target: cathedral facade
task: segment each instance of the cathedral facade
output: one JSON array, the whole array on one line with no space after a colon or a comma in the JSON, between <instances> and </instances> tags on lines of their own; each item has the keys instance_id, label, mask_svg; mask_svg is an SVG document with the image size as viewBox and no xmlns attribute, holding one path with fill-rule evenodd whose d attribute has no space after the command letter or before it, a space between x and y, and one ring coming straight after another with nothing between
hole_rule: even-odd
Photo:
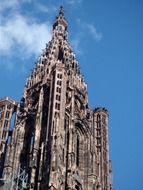
<instances>
[{"instance_id":1,"label":"cathedral facade","mask_svg":"<svg viewBox=\"0 0 143 190\"><path fill-rule=\"evenodd\" d=\"M53 25L53 33L52 40L46 46L36 65L27 80L22 98L20 103L16 104L16 116L11 138L7 143L4 163L3 168L2 180L0 189L5 190L111 190L109 150L108 149L108 111L104 108L100 108L90 109L88 105L87 86L80 71L78 63L67 38L67 29L68 25L64 15L64 9L61 7Z\"/></svg>"}]
</instances>

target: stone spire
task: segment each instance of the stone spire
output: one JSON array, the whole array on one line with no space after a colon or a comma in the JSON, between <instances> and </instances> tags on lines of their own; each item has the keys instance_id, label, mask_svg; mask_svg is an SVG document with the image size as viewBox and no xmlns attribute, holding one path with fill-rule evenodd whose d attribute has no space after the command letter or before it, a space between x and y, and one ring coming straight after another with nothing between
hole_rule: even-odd
<instances>
[{"instance_id":1,"label":"stone spire","mask_svg":"<svg viewBox=\"0 0 143 190\"><path fill-rule=\"evenodd\" d=\"M85 190L102 189L111 190L109 186L109 170L108 147L108 112L103 108L97 108L94 111L88 107L88 101L87 86L80 71L78 63L67 38L67 22L64 16L64 12L63 7L61 7L53 25L53 35L51 41L47 44L45 49L39 58L32 72L27 81L24 91L24 95L17 107L15 123L11 139L8 150L6 154L6 160L4 164L4 186L1 190L12 189L43 190L62 190L66 189L79 190ZM4 115L8 115L7 110Z\"/></svg>"}]
</instances>

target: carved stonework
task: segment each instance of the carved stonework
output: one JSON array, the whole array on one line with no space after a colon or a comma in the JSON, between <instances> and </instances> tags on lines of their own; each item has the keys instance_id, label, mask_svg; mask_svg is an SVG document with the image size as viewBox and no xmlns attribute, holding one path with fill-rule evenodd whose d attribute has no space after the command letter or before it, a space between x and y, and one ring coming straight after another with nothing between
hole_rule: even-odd
<instances>
[{"instance_id":1,"label":"carved stonework","mask_svg":"<svg viewBox=\"0 0 143 190\"><path fill-rule=\"evenodd\" d=\"M108 124L108 112L103 108L98 108L93 110L88 107L87 85L84 81L84 77L80 72L79 66L68 40L67 35L67 22L64 15L63 7L61 7L53 25L53 34L52 39L48 44L36 63L35 66L27 80L24 91L23 97L17 107L16 118L11 141L8 146L4 168L4 176L5 180L2 187L3 190L10 189L45 190L97 190L95 189L110 190L111 185L109 179Z\"/></svg>"}]
</instances>

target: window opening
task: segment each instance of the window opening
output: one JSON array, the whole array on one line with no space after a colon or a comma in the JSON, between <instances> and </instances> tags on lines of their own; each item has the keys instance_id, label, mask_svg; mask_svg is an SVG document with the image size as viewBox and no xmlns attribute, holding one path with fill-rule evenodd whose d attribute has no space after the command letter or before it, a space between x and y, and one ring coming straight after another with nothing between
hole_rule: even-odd
<instances>
[{"instance_id":1,"label":"window opening","mask_svg":"<svg viewBox=\"0 0 143 190\"><path fill-rule=\"evenodd\" d=\"M77 140L76 153L76 166L79 166L79 135L77 135Z\"/></svg>"}]
</instances>

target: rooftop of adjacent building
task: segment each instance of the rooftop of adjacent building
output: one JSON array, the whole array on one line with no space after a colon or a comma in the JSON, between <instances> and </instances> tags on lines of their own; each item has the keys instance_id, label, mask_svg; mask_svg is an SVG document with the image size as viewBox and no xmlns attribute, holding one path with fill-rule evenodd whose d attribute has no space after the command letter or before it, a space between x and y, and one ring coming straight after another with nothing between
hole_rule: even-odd
<instances>
[{"instance_id":1,"label":"rooftop of adjacent building","mask_svg":"<svg viewBox=\"0 0 143 190\"><path fill-rule=\"evenodd\" d=\"M15 105L17 104L16 101L7 96L6 97L0 98L0 105L8 103Z\"/></svg>"}]
</instances>

